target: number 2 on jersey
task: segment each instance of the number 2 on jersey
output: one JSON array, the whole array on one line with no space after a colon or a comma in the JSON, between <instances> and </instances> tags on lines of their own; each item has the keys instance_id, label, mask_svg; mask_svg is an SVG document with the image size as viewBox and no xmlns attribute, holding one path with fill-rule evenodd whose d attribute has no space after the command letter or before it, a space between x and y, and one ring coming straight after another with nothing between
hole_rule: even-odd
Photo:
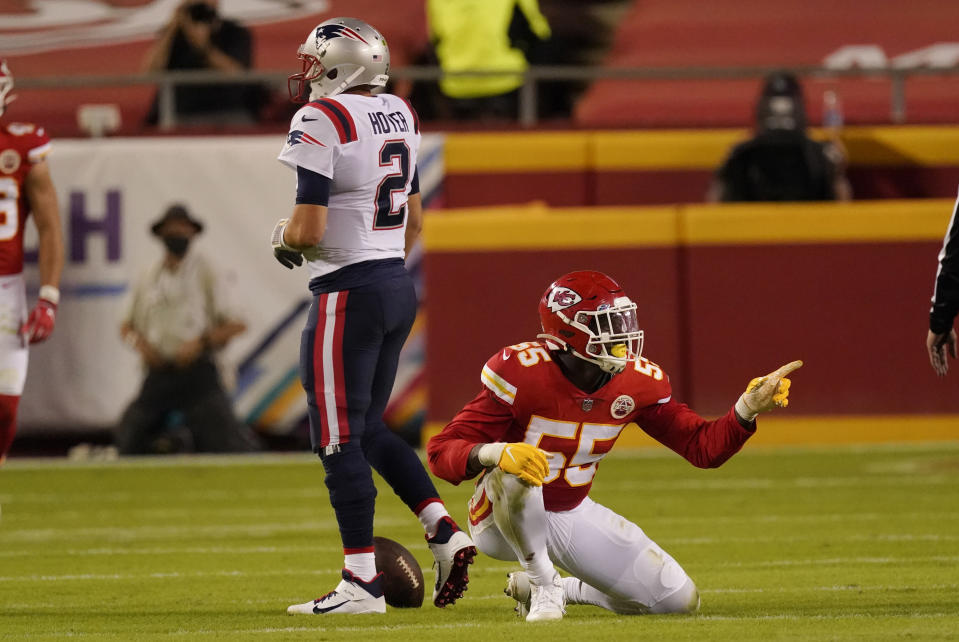
<instances>
[{"instance_id":1,"label":"number 2 on jersey","mask_svg":"<svg viewBox=\"0 0 959 642\"><path fill-rule=\"evenodd\" d=\"M410 151L405 141L399 140L385 141L379 152L379 167L393 167L399 158L399 170L388 173L380 182L376 191L375 203L376 207L373 226L373 230L387 230L401 228L405 222L407 209L406 205L396 206L394 196L398 191L401 195L406 189L410 176Z\"/></svg>"}]
</instances>

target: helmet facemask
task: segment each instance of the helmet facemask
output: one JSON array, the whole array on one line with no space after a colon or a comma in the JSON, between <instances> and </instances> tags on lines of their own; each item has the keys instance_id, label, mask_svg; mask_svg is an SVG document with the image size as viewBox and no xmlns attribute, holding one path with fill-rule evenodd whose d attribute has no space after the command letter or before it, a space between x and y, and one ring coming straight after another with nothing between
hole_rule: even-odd
<instances>
[{"instance_id":1,"label":"helmet facemask","mask_svg":"<svg viewBox=\"0 0 959 642\"><path fill-rule=\"evenodd\" d=\"M324 72L324 68L317 58L305 51L305 45L300 45L298 52L298 58L302 64L302 68L300 72L293 74L288 77L288 89L292 102L303 103L309 101L309 93L308 89L314 80L321 76Z\"/></svg>"},{"instance_id":2,"label":"helmet facemask","mask_svg":"<svg viewBox=\"0 0 959 642\"><path fill-rule=\"evenodd\" d=\"M588 337L584 355L573 349L575 355L599 366L603 371L613 374L618 374L641 355L644 335L643 331L639 329L636 312L637 306L626 296L615 298L613 305L603 304L596 310L579 310L570 320L560 313L569 325L579 330Z\"/></svg>"}]
</instances>

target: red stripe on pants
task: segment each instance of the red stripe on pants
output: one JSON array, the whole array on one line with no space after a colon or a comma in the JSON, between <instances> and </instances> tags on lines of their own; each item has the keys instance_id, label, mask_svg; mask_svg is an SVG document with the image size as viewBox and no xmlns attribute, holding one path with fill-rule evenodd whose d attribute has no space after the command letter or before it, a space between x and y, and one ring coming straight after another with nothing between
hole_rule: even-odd
<instances>
[{"instance_id":1,"label":"red stripe on pants","mask_svg":"<svg viewBox=\"0 0 959 642\"><path fill-rule=\"evenodd\" d=\"M313 354L314 393L322 426L322 435L320 447L348 442L350 434L347 409L347 402L343 362L343 340L345 313L348 291L320 294L317 298L317 325L314 337Z\"/></svg>"},{"instance_id":2,"label":"red stripe on pants","mask_svg":"<svg viewBox=\"0 0 959 642\"><path fill-rule=\"evenodd\" d=\"M345 310L349 291L340 291L336 306L336 323L333 336L333 360L336 385L335 390L335 401L340 434L340 443L345 443L349 441L350 433L346 392L343 356L343 339L345 324Z\"/></svg>"}]
</instances>

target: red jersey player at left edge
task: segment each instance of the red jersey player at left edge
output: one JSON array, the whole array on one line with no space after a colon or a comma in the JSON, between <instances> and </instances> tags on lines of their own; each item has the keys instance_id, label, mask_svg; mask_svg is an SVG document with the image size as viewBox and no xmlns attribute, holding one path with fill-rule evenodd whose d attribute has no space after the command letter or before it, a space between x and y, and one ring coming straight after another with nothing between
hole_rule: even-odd
<instances>
[{"instance_id":1,"label":"red jersey player at left edge","mask_svg":"<svg viewBox=\"0 0 959 642\"><path fill-rule=\"evenodd\" d=\"M29 344L43 341L52 334L60 294L58 286L64 260L61 227L56 193L46 159L51 147L50 140L42 127L29 123L8 121L5 117L6 108L12 101L13 77L5 60L0 59L0 466L4 461L12 443L16 429L17 409L26 378ZM40 290L37 302L28 313L23 271L24 255L23 235L27 218L32 213L38 233Z\"/></svg>"}]
</instances>

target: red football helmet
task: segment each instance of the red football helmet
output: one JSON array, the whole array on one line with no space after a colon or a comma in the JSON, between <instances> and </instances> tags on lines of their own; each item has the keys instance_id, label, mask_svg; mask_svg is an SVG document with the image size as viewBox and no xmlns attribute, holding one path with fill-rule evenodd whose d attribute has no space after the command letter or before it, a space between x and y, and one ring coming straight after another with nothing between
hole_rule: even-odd
<instances>
[{"instance_id":1,"label":"red football helmet","mask_svg":"<svg viewBox=\"0 0 959 642\"><path fill-rule=\"evenodd\" d=\"M540 337L570 348L574 355L597 365L606 372L617 374L623 371L628 364L634 362L641 355L644 332L639 329L636 312L637 306L625 294L622 288L608 276L596 271L575 271L560 277L547 288L539 304L539 313L543 331Z\"/></svg>"},{"instance_id":2,"label":"red football helmet","mask_svg":"<svg viewBox=\"0 0 959 642\"><path fill-rule=\"evenodd\" d=\"M0 57L0 117L5 111L6 106L16 98L10 93L13 89L14 85L13 75L11 73L5 60Z\"/></svg>"}]
</instances>

